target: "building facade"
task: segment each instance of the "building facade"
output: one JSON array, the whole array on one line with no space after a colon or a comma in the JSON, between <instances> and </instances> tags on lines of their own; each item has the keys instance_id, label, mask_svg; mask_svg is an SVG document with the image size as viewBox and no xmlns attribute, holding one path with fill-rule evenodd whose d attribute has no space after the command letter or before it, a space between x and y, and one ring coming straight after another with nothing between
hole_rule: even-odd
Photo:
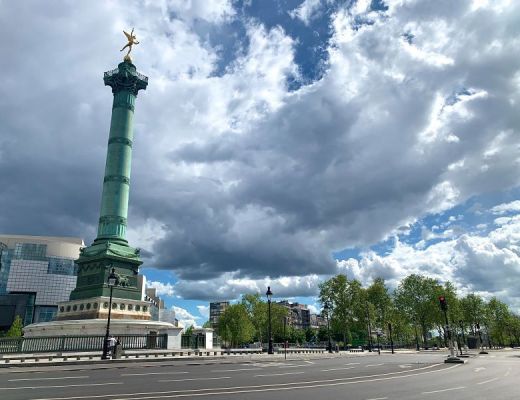
<instances>
[{"instance_id":1,"label":"building facade","mask_svg":"<svg viewBox=\"0 0 520 400\"><path fill-rule=\"evenodd\" d=\"M211 302L210 304L209 317L209 321L212 328L218 333L218 323L220 315L228 308L230 303L227 301L223 302Z\"/></svg>"},{"instance_id":2,"label":"building facade","mask_svg":"<svg viewBox=\"0 0 520 400\"><path fill-rule=\"evenodd\" d=\"M287 308L289 310L288 317L288 321L289 325L297 329L306 329L311 327L311 316L310 311L307 307L307 305L301 304L296 302L291 304L288 300L284 300L276 303L280 305Z\"/></svg>"},{"instance_id":3,"label":"building facade","mask_svg":"<svg viewBox=\"0 0 520 400\"><path fill-rule=\"evenodd\" d=\"M77 267L73 261L79 257L80 250L84 245L83 240L79 238L11 235L0 235L0 312L2 319L0 326L0 330L5 330L7 324L11 324L16 315L20 315L25 325L37 322L45 322L54 319L58 308L58 302L66 300L76 285Z\"/></svg>"}]
</instances>

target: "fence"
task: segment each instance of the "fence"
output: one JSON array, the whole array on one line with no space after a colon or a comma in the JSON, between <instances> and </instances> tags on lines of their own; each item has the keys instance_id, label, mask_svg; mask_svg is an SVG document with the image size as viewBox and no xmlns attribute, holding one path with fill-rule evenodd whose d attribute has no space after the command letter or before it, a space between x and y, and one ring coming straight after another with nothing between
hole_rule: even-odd
<instances>
[{"instance_id":1,"label":"fence","mask_svg":"<svg viewBox=\"0 0 520 400\"><path fill-rule=\"evenodd\" d=\"M191 335L187 334L189 335L182 335L181 338L181 348L192 349L205 348L206 346L206 339L205 335Z\"/></svg>"},{"instance_id":2,"label":"fence","mask_svg":"<svg viewBox=\"0 0 520 400\"><path fill-rule=\"evenodd\" d=\"M59 337L43 337L21 338L0 338L0 354L17 353L65 352L70 351L102 351L104 336L63 336ZM116 335L124 350L139 349L167 349L167 334L159 335Z\"/></svg>"}]
</instances>

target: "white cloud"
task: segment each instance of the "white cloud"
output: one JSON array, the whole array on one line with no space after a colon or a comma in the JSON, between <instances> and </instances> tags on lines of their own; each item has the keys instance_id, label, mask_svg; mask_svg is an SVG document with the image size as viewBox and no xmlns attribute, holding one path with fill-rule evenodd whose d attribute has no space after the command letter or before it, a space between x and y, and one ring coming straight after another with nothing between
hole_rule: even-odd
<instances>
[{"instance_id":1,"label":"white cloud","mask_svg":"<svg viewBox=\"0 0 520 400\"><path fill-rule=\"evenodd\" d=\"M520 199L509 203L505 203L492 207L491 210L492 213L501 215L510 212L516 212L520 211Z\"/></svg>"},{"instance_id":2,"label":"white cloud","mask_svg":"<svg viewBox=\"0 0 520 400\"><path fill-rule=\"evenodd\" d=\"M169 283L164 283L157 281L147 281L146 286L147 284L147 287L155 288L158 296L170 296L168 297L174 296L175 292L174 287L175 286Z\"/></svg>"},{"instance_id":3,"label":"white cloud","mask_svg":"<svg viewBox=\"0 0 520 400\"><path fill-rule=\"evenodd\" d=\"M209 306L199 305L197 305L197 308L201 316L207 319L209 318Z\"/></svg>"},{"instance_id":4,"label":"white cloud","mask_svg":"<svg viewBox=\"0 0 520 400\"><path fill-rule=\"evenodd\" d=\"M186 328L190 326L192 326L196 328L200 327L198 321L200 317L192 315L189 311L181 307L175 306L171 307L174 309L176 317L177 318L179 322L179 326Z\"/></svg>"},{"instance_id":5,"label":"white cloud","mask_svg":"<svg viewBox=\"0 0 520 400\"><path fill-rule=\"evenodd\" d=\"M213 0L209 1L205 0L169 0L166 4L169 11L173 12L179 17L190 22L191 22L195 19L200 19L214 23L221 23L233 17L236 13L230 0Z\"/></svg>"},{"instance_id":6,"label":"white cloud","mask_svg":"<svg viewBox=\"0 0 520 400\"><path fill-rule=\"evenodd\" d=\"M289 12L290 16L295 19L300 19L305 25L309 25L310 21L314 18L322 5L322 0L304 0L297 8Z\"/></svg>"},{"instance_id":7,"label":"white cloud","mask_svg":"<svg viewBox=\"0 0 520 400\"><path fill-rule=\"evenodd\" d=\"M338 270L367 284L377 277L383 277L391 287L396 287L400 280L412 273L426 275L437 279L442 282L450 281L460 290L460 294L476 292L488 297L495 295L520 311L520 238L520 214L512 218L502 221L502 225L484 237L473 234L463 234L453 239L440 242L427 246L414 246L396 241L395 246L389 254L380 256L372 252L364 253L360 260L351 259L338 262Z\"/></svg>"}]
</instances>

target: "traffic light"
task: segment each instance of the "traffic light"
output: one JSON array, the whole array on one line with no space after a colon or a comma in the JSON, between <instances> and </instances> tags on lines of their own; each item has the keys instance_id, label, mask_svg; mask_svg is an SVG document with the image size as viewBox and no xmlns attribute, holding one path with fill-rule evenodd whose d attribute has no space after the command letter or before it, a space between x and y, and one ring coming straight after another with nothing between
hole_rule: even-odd
<instances>
[{"instance_id":1,"label":"traffic light","mask_svg":"<svg viewBox=\"0 0 520 400\"><path fill-rule=\"evenodd\" d=\"M447 312L447 305L446 298L443 296L439 296L439 299L441 310L445 312L446 310Z\"/></svg>"}]
</instances>

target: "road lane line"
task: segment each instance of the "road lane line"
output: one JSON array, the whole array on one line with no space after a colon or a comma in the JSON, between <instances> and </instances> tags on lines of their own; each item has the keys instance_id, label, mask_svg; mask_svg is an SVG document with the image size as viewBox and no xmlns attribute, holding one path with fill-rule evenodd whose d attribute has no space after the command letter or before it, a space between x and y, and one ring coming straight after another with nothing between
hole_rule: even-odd
<instances>
[{"instance_id":1,"label":"road lane line","mask_svg":"<svg viewBox=\"0 0 520 400\"><path fill-rule=\"evenodd\" d=\"M386 380L420 375L445 371L461 366L458 364L452 366L431 371L422 371L443 365L445 364L434 364L428 366L417 368L413 370L403 371L398 371L387 373L361 376L346 378L338 378L322 380L305 381L281 383L264 385L237 386L233 387L210 388L202 389L192 389L168 391L144 392L112 394L81 396L74 396L32 399L35 400L64 400L81 399L110 398L124 396L159 395L187 392L203 392L213 390L231 390L249 388L259 388L277 386L280 390L293 389L288 386L299 385L298 388L302 385L320 384L316 387L322 386L350 384L352 380L371 378L366 380L356 382L370 382L380 380ZM398 375L384 378L376 378L389 375ZM420 370L422 372L413 373ZM135 399L141 399L136 397Z\"/></svg>"},{"instance_id":2,"label":"road lane line","mask_svg":"<svg viewBox=\"0 0 520 400\"><path fill-rule=\"evenodd\" d=\"M447 368L413 374L374 379L370 379L348 382L343 382L320 384L306 385L302 385L302 382L291 383L292 387L279 387L281 386L290 384L282 384L260 385L257 387L268 386L268 387L261 389L252 389L256 386L243 387L243 390L235 390L241 388L241 387L231 388L192 389L168 392L168 395L155 396L118 398L118 400L146 400L166 398L194 397L209 396L219 396L235 394L278 391L285 390L299 390L311 388L322 387L345 385L349 385L359 383L371 383L375 381L396 379L443 371L458 367L460 365L455 365ZM34 399L37 400L59 400L72 399L72 397L68 397L66 398L42 399ZM230 391L215 391L218 390L223 390L225 389L233 389ZM208 390L213 390L213 392L208 392ZM133 396L137 394L127 394ZM142 393L146 394L150 393Z\"/></svg>"},{"instance_id":3,"label":"road lane line","mask_svg":"<svg viewBox=\"0 0 520 400\"><path fill-rule=\"evenodd\" d=\"M422 392L421 394L425 395L426 394L440 393L441 392L451 391L465 389L465 387L460 386L462 387L458 387L452 388L444 389L432 391Z\"/></svg>"},{"instance_id":4,"label":"road lane line","mask_svg":"<svg viewBox=\"0 0 520 400\"><path fill-rule=\"evenodd\" d=\"M189 372L181 371L176 371L174 372L159 372L139 373L132 373L122 374L119 376L137 376L156 375L162 375L181 374L186 374Z\"/></svg>"},{"instance_id":5,"label":"road lane line","mask_svg":"<svg viewBox=\"0 0 520 400\"><path fill-rule=\"evenodd\" d=\"M8 382L24 381L39 380L52 380L71 379L87 379L90 377L88 376L69 376L67 377L57 377L37 378L25 378L9 379Z\"/></svg>"},{"instance_id":6,"label":"road lane line","mask_svg":"<svg viewBox=\"0 0 520 400\"><path fill-rule=\"evenodd\" d=\"M371 364L365 366L367 367L372 367L385 365L382 363L378 364Z\"/></svg>"},{"instance_id":7,"label":"road lane line","mask_svg":"<svg viewBox=\"0 0 520 400\"><path fill-rule=\"evenodd\" d=\"M291 368L304 367L308 367L311 365L307 364L303 364L299 365L290 365L277 367L280 368Z\"/></svg>"},{"instance_id":8,"label":"road lane line","mask_svg":"<svg viewBox=\"0 0 520 400\"><path fill-rule=\"evenodd\" d=\"M509 376L510 372L511 372L511 368L508 368L508 369L504 376L505 377Z\"/></svg>"},{"instance_id":9,"label":"road lane line","mask_svg":"<svg viewBox=\"0 0 520 400\"><path fill-rule=\"evenodd\" d=\"M285 373L269 374L263 374L255 375L255 377L262 377L275 376L292 375L299 374L303 374L306 372L301 371L299 372L289 372Z\"/></svg>"},{"instance_id":10,"label":"road lane line","mask_svg":"<svg viewBox=\"0 0 520 400\"><path fill-rule=\"evenodd\" d=\"M11 390L32 389L36 389L57 388L78 387L83 387L110 385L121 385L124 383L120 382L108 382L106 383L99 383L79 384L63 385L41 386L29 386L23 387L5 388L7 387L0 388L0 390ZM89 397L91 396L87 396L87 398Z\"/></svg>"},{"instance_id":11,"label":"road lane line","mask_svg":"<svg viewBox=\"0 0 520 400\"><path fill-rule=\"evenodd\" d=\"M225 377L213 377L193 378L178 379L168 380L158 380L158 382L176 382L191 381L210 380L230 379L232 378L227 376Z\"/></svg>"},{"instance_id":12,"label":"road lane line","mask_svg":"<svg viewBox=\"0 0 520 400\"><path fill-rule=\"evenodd\" d=\"M344 364L348 366L349 365L358 365L361 363L357 362L353 362L352 363L348 363Z\"/></svg>"},{"instance_id":13,"label":"road lane line","mask_svg":"<svg viewBox=\"0 0 520 400\"><path fill-rule=\"evenodd\" d=\"M499 379L495 377L495 378L490 379L482 382L477 383L477 385L480 385L488 383L494 381L498 380Z\"/></svg>"},{"instance_id":14,"label":"road lane line","mask_svg":"<svg viewBox=\"0 0 520 400\"><path fill-rule=\"evenodd\" d=\"M320 371L322 372L334 371L341 370L346 370L356 368L353 366L351 367L342 367L338 368L324 369Z\"/></svg>"},{"instance_id":15,"label":"road lane line","mask_svg":"<svg viewBox=\"0 0 520 400\"><path fill-rule=\"evenodd\" d=\"M246 368L234 369L216 370L211 370L210 372L214 373L223 372L227 372L244 371L255 371L253 370L259 371L263 369L256 367L254 368Z\"/></svg>"},{"instance_id":16,"label":"road lane line","mask_svg":"<svg viewBox=\"0 0 520 400\"><path fill-rule=\"evenodd\" d=\"M386 400L389 398L387 397L380 397L382 398L377 398L365 399L368 400Z\"/></svg>"}]
</instances>

